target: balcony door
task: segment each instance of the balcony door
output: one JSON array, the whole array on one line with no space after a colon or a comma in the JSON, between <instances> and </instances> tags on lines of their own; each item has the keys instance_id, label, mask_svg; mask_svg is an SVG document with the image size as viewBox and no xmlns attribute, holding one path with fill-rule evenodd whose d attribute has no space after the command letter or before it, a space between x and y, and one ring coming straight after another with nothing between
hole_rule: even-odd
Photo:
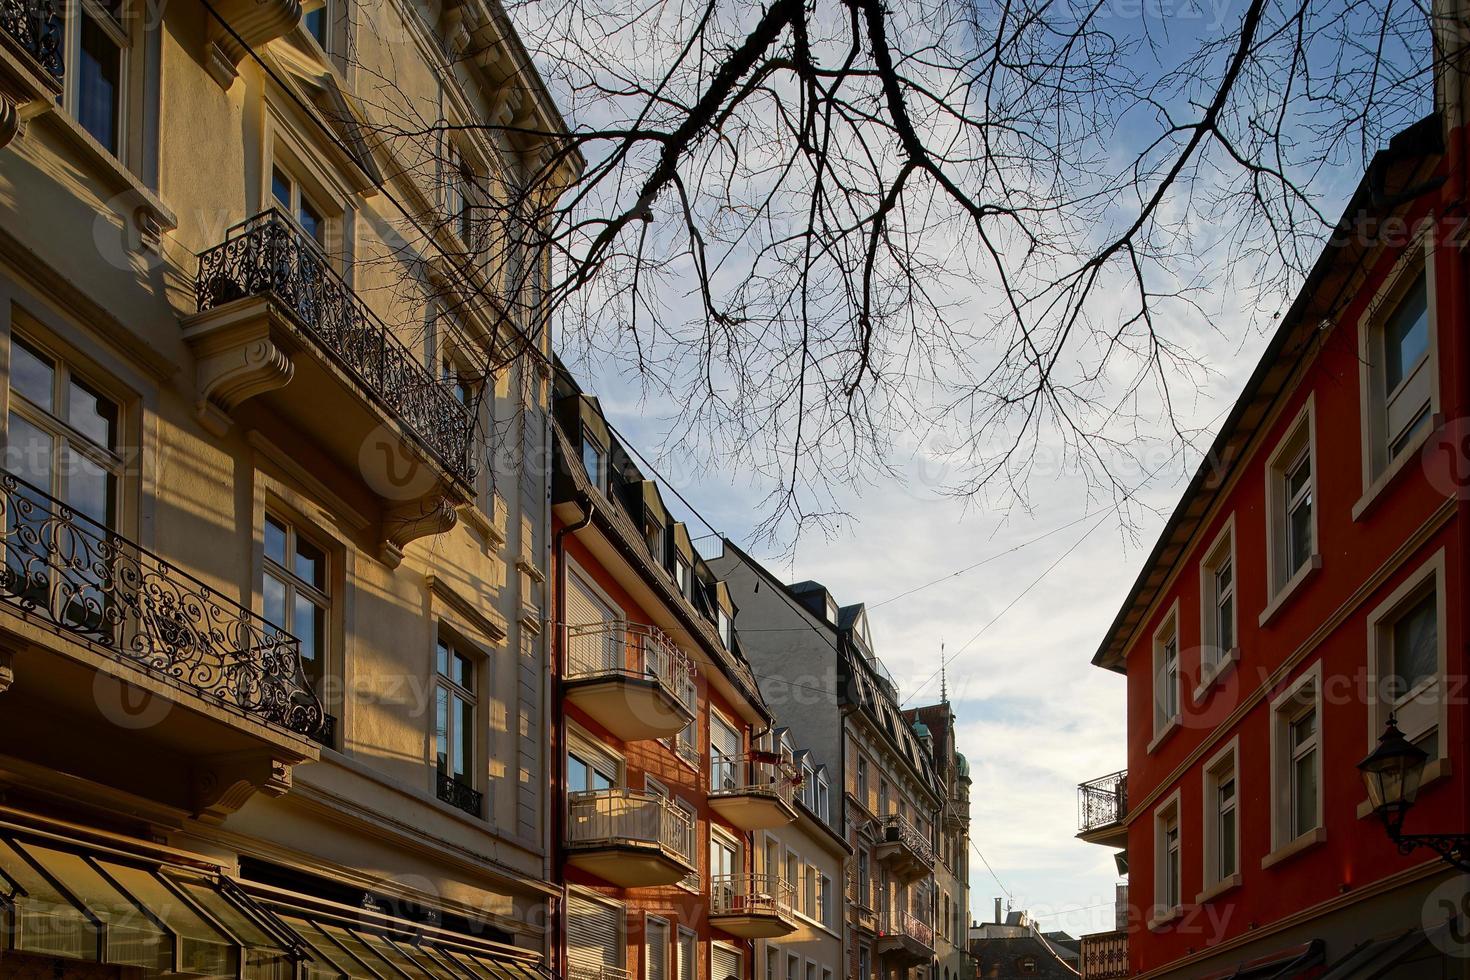
<instances>
[{"instance_id":1,"label":"balcony door","mask_svg":"<svg viewBox=\"0 0 1470 980\"><path fill-rule=\"evenodd\" d=\"M579 571L570 569L567 579L566 599L567 651L566 675L573 676L621 671L626 668L626 654L620 630L616 626L620 619L613 607Z\"/></svg>"},{"instance_id":2,"label":"balcony door","mask_svg":"<svg viewBox=\"0 0 1470 980\"><path fill-rule=\"evenodd\" d=\"M743 781L738 770L738 759L741 748L741 737L738 731L712 710L710 714L710 784L712 792L735 790Z\"/></svg>"},{"instance_id":3,"label":"balcony door","mask_svg":"<svg viewBox=\"0 0 1470 980\"><path fill-rule=\"evenodd\" d=\"M737 899L738 889L737 876L744 870L739 844L720 833L716 832L710 834L710 871L712 892L716 890L722 893L722 908L733 909Z\"/></svg>"}]
</instances>

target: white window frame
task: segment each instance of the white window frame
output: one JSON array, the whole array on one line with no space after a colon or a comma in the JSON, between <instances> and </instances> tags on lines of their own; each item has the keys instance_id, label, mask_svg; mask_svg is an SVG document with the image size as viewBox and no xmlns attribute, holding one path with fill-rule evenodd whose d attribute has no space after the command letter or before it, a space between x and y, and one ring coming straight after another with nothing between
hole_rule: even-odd
<instances>
[{"instance_id":1,"label":"white window frame","mask_svg":"<svg viewBox=\"0 0 1470 980\"><path fill-rule=\"evenodd\" d=\"M598 464L597 471L587 473L590 482L601 492L607 492L608 448L593 435L586 425L582 427L580 461L585 472L589 446L591 447Z\"/></svg>"},{"instance_id":2,"label":"white window frame","mask_svg":"<svg viewBox=\"0 0 1470 980\"><path fill-rule=\"evenodd\" d=\"M1153 706L1153 738L1147 750L1151 752L1179 725L1182 715L1182 673L1180 665L1179 622L1179 606L1177 598L1162 619L1151 640L1153 669L1151 691ZM1167 713L1167 704L1161 696L1162 686L1172 681L1173 690L1173 713ZM1172 674L1166 675L1166 652L1170 639L1173 643L1173 663Z\"/></svg>"},{"instance_id":3,"label":"white window frame","mask_svg":"<svg viewBox=\"0 0 1470 980\"><path fill-rule=\"evenodd\" d=\"M142 20L145 13L134 8L135 0L119 0L119 17L113 17L97 0L83 0L67 4L62 41L63 63L67 68L62 78L62 107L68 118L76 124L77 130L119 162L126 161L132 148L129 136L131 91L136 67L132 64L135 54L143 46L135 44L132 36L134 23ZM82 25L85 18L96 24L108 42L117 46L119 63L116 99L116 146L109 148L84 127L79 117L81 73L76 67L80 65Z\"/></svg>"},{"instance_id":4,"label":"white window frame","mask_svg":"<svg viewBox=\"0 0 1470 980\"><path fill-rule=\"evenodd\" d=\"M646 980L652 976L649 967L650 946L648 942L648 923L653 922L661 923L664 929L665 943L662 952L664 969L663 974L664 980L677 980L671 974L671 969L673 965L669 941L673 933L669 919L662 916L645 913L645 926L644 931L642 975Z\"/></svg>"},{"instance_id":5,"label":"white window frame","mask_svg":"<svg viewBox=\"0 0 1470 980\"><path fill-rule=\"evenodd\" d=\"M1319 660L1271 700L1271 837L1273 850L1262 861L1262 868L1270 867L1305 848L1325 839L1323 819L1323 730L1321 664ZM1309 707L1316 712L1315 757L1316 783L1314 828L1298 835L1292 833L1293 801L1293 750L1290 744L1290 727Z\"/></svg>"},{"instance_id":6,"label":"white window frame","mask_svg":"<svg viewBox=\"0 0 1470 980\"><path fill-rule=\"evenodd\" d=\"M1369 614L1367 622L1368 676L1368 747L1375 747L1391 712L1398 713L1399 728L1410 741L1417 741L1432 732L1437 734L1437 752L1426 764L1423 781L1427 782L1446 774L1449 758L1448 720L1449 686L1447 670L1447 592L1445 570L1445 552L1442 547L1415 569ZM1392 674L1392 628L1401 616L1414 606L1432 589L1435 595L1437 671L1434 676L1392 702L1386 700L1388 679ZM1402 709L1422 700L1434 707L1434 725L1416 724L1416 714L1405 714Z\"/></svg>"},{"instance_id":7,"label":"white window frame","mask_svg":"<svg viewBox=\"0 0 1470 980\"><path fill-rule=\"evenodd\" d=\"M1240 848L1241 816L1241 787L1239 761L1239 737L1235 736L1208 760L1203 768L1203 834L1202 861L1204 890L1196 899L1196 904L1201 904L1240 884L1241 853ZM1231 808L1234 814L1232 842L1235 866L1231 872L1222 874L1220 863L1221 852L1220 815L1224 810L1220 805L1219 790L1226 777L1234 784Z\"/></svg>"},{"instance_id":8,"label":"white window frame","mask_svg":"<svg viewBox=\"0 0 1470 980\"><path fill-rule=\"evenodd\" d=\"M1180 791L1177 787L1168 797L1156 806L1153 815L1154 863L1154 882L1153 905L1147 924L1150 929L1174 920L1181 914L1183 905L1183 846ZM1169 902L1168 861L1168 831L1172 828L1175 833L1175 869L1176 879L1173 883L1173 902Z\"/></svg>"},{"instance_id":9,"label":"white window frame","mask_svg":"<svg viewBox=\"0 0 1470 980\"><path fill-rule=\"evenodd\" d=\"M1320 547L1320 515L1319 472L1315 418L1315 393L1309 395L1268 458L1264 469L1266 513L1267 604L1260 614L1258 624L1264 626L1295 591L1322 566ZM1287 479L1304 458L1311 471L1305 494L1311 501L1311 545L1309 553L1297 569L1291 567L1290 518L1296 501L1287 498Z\"/></svg>"},{"instance_id":10,"label":"white window frame","mask_svg":"<svg viewBox=\"0 0 1470 980\"><path fill-rule=\"evenodd\" d=\"M1235 517L1233 512L1225 522L1200 561L1200 676L1193 698L1198 703L1213 683L1228 667L1239 659L1239 566L1237 560ZM1228 597L1231 605L1229 630L1231 642L1227 648L1219 642L1221 625L1220 607ZM1231 581L1225 591L1218 587L1219 570L1228 564Z\"/></svg>"},{"instance_id":11,"label":"white window frame","mask_svg":"<svg viewBox=\"0 0 1470 980\"><path fill-rule=\"evenodd\" d=\"M266 553L264 544L265 524L261 526L262 544L262 612L264 612L265 576L282 585L284 599L284 621L276 625L294 636L298 629L295 619L296 601L299 596L321 612L320 662L317 666L323 680L331 676L330 665L333 634L333 579L337 557L325 538L292 514L270 502L265 508L263 521L282 527L285 532L284 556L289 564L283 565ZM296 573L297 543L303 539L322 554L324 585L319 587Z\"/></svg>"},{"instance_id":12,"label":"white window frame","mask_svg":"<svg viewBox=\"0 0 1470 980\"><path fill-rule=\"evenodd\" d=\"M1418 451L1433 433L1441 407L1438 356L1438 329L1436 253L1433 230L1436 223L1431 215L1417 228L1414 241L1406 247L1358 321L1358 343L1360 391L1360 439L1362 451L1362 495L1352 510L1354 520L1360 519L1382 491L1407 464L1418 458ZM1422 271L1425 281L1428 330L1426 360L1422 369L1428 373L1430 422L1394 456L1389 458L1389 435L1386 430L1388 392L1384 391L1383 317L1392 312Z\"/></svg>"}]
</instances>

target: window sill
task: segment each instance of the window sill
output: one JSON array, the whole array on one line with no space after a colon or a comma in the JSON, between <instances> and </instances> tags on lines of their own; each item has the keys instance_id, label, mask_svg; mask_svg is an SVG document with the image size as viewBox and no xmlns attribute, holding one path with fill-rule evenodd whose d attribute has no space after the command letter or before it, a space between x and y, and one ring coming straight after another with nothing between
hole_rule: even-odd
<instances>
[{"instance_id":1,"label":"window sill","mask_svg":"<svg viewBox=\"0 0 1470 980\"><path fill-rule=\"evenodd\" d=\"M1264 628L1288 602L1301 586L1315 577L1322 567L1323 563L1320 553L1313 553L1308 560L1276 593L1268 602L1258 618L1258 625Z\"/></svg>"},{"instance_id":2,"label":"window sill","mask_svg":"<svg viewBox=\"0 0 1470 980\"><path fill-rule=\"evenodd\" d=\"M1184 912L1183 904L1162 910L1157 914L1149 917L1146 923L1147 930L1154 931L1182 919Z\"/></svg>"},{"instance_id":3,"label":"window sill","mask_svg":"<svg viewBox=\"0 0 1470 980\"><path fill-rule=\"evenodd\" d=\"M1193 702L1197 705L1201 703L1208 694L1210 690L1232 670L1240 658L1240 651L1238 647L1233 647L1216 662L1203 670L1201 678L1192 693Z\"/></svg>"},{"instance_id":4,"label":"window sill","mask_svg":"<svg viewBox=\"0 0 1470 980\"><path fill-rule=\"evenodd\" d=\"M1452 775L1453 771L1452 760L1448 758L1441 758L1426 764L1419 788L1419 792ZM1358 804L1356 811L1357 819L1362 820L1374 814L1369 800L1365 799Z\"/></svg>"},{"instance_id":5,"label":"window sill","mask_svg":"<svg viewBox=\"0 0 1470 980\"><path fill-rule=\"evenodd\" d=\"M1205 904L1239 887L1242 883L1241 874L1237 872L1215 883L1197 896L1195 900L1196 904Z\"/></svg>"},{"instance_id":6,"label":"window sill","mask_svg":"<svg viewBox=\"0 0 1470 980\"><path fill-rule=\"evenodd\" d=\"M1152 740L1147 746L1146 753L1151 754L1179 728L1181 723L1181 715L1177 713L1167 721L1162 729L1156 733Z\"/></svg>"},{"instance_id":7,"label":"window sill","mask_svg":"<svg viewBox=\"0 0 1470 980\"><path fill-rule=\"evenodd\" d=\"M1326 838L1325 828L1319 827L1304 834L1274 851L1262 859L1261 866L1263 870L1267 869L1286 861L1325 842Z\"/></svg>"},{"instance_id":8,"label":"window sill","mask_svg":"<svg viewBox=\"0 0 1470 980\"><path fill-rule=\"evenodd\" d=\"M139 235L142 246L151 252L157 253L161 234L178 228L178 220L172 211L120 161L77 122L58 106L43 113L41 118L54 127L83 158L84 168L100 178L108 191L133 195L134 200L125 203L132 209L131 213L121 215Z\"/></svg>"},{"instance_id":9,"label":"window sill","mask_svg":"<svg viewBox=\"0 0 1470 980\"><path fill-rule=\"evenodd\" d=\"M1397 457L1380 473L1374 478L1352 509L1352 518L1356 523L1365 519L1376 506L1386 490L1408 466L1410 461L1419 459L1423 448L1430 438L1445 425L1445 416L1436 411L1431 417L1430 424L1401 451Z\"/></svg>"}]
</instances>

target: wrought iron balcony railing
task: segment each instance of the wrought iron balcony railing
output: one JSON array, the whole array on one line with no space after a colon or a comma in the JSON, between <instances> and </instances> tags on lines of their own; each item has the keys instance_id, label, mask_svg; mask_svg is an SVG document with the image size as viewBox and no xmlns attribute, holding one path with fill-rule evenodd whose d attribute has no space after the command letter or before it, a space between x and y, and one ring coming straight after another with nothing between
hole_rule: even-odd
<instances>
[{"instance_id":1,"label":"wrought iron balcony railing","mask_svg":"<svg viewBox=\"0 0 1470 980\"><path fill-rule=\"evenodd\" d=\"M581 679L618 674L636 678L657 678L690 714L697 713L695 668L691 659L660 630L652 626L615 621L566 626L567 650L567 680Z\"/></svg>"},{"instance_id":2,"label":"wrought iron balcony railing","mask_svg":"<svg viewBox=\"0 0 1470 980\"><path fill-rule=\"evenodd\" d=\"M176 682L211 700L311 737L323 726L323 707L304 674L298 639L151 552L94 521L7 470L0 470L0 510L3 514L3 567L0 571L0 601L107 650L120 661Z\"/></svg>"},{"instance_id":3,"label":"wrought iron balcony railing","mask_svg":"<svg viewBox=\"0 0 1470 980\"><path fill-rule=\"evenodd\" d=\"M935 861L934 851L929 841L917 828L901 815L894 813L884 819L884 842L900 842L916 855L920 863L926 866L932 866Z\"/></svg>"},{"instance_id":4,"label":"wrought iron balcony railing","mask_svg":"<svg viewBox=\"0 0 1470 980\"><path fill-rule=\"evenodd\" d=\"M455 476L467 482L475 475L472 448L473 420L469 410L448 385L434 377L381 319L367 307L330 264L318 245L284 214L273 208L230 228L224 242L200 254L195 296L200 313L248 296L273 295L331 360L359 383Z\"/></svg>"},{"instance_id":5,"label":"wrought iron balcony railing","mask_svg":"<svg viewBox=\"0 0 1470 980\"><path fill-rule=\"evenodd\" d=\"M63 52L63 23L62 4L66 0L0 0L0 29L33 57L49 73L58 79L64 76Z\"/></svg>"},{"instance_id":6,"label":"wrought iron balcony railing","mask_svg":"<svg viewBox=\"0 0 1470 980\"><path fill-rule=\"evenodd\" d=\"M440 768L437 772L437 796L439 800L473 816L482 816L483 794L455 778Z\"/></svg>"},{"instance_id":7,"label":"wrought iron balcony railing","mask_svg":"<svg viewBox=\"0 0 1470 980\"><path fill-rule=\"evenodd\" d=\"M906 937L915 941L931 951L934 947L934 928L907 911L892 912L880 932L880 937Z\"/></svg>"},{"instance_id":8,"label":"wrought iron balcony railing","mask_svg":"<svg viewBox=\"0 0 1470 980\"><path fill-rule=\"evenodd\" d=\"M759 795L772 797L790 805L794 802L797 786L791 764L773 752L753 752L745 755L721 758L713 763L710 775L710 795Z\"/></svg>"},{"instance_id":9,"label":"wrought iron balcony railing","mask_svg":"<svg viewBox=\"0 0 1470 980\"><path fill-rule=\"evenodd\" d=\"M600 845L645 844L659 847L687 865L695 867L695 827L687 815L668 799L661 795L621 788L568 794L568 815L567 840L570 847L592 847Z\"/></svg>"},{"instance_id":10,"label":"wrought iron balcony railing","mask_svg":"<svg viewBox=\"0 0 1470 980\"><path fill-rule=\"evenodd\" d=\"M1087 833L1118 824L1126 817L1127 803L1126 781L1127 771L1123 770L1079 785L1079 832Z\"/></svg>"},{"instance_id":11,"label":"wrought iron balcony railing","mask_svg":"<svg viewBox=\"0 0 1470 980\"><path fill-rule=\"evenodd\" d=\"M794 916L795 891L791 883L776 875L762 873L712 877L711 881L709 914L713 916L730 915L772 914L787 918Z\"/></svg>"},{"instance_id":12,"label":"wrought iron balcony railing","mask_svg":"<svg viewBox=\"0 0 1470 980\"><path fill-rule=\"evenodd\" d=\"M1129 973L1128 950L1128 935L1125 930L1081 936L1079 964L1082 980L1111 980L1127 977Z\"/></svg>"}]
</instances>

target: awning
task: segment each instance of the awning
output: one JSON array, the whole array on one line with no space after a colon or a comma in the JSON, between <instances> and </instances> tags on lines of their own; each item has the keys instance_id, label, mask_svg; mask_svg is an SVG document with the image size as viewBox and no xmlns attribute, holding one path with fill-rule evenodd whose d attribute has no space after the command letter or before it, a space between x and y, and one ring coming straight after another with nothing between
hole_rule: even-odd
<instances>
[{"instance_id":1,"label":"awning","mask_svg":"<svg viewBox=\"0 0 1470 980\"><path fill-rule=\"evenodd\" d=\"M1346 955L1334 963L1320 976L1320 980L1372 980L1421 959L1437 962L1445 958L1444 949L1463 945L1457 940L1453 940L1450 930L1460 930L1453 935L1463 935L1463 925L1459 917L1455 916L1427 928L1413 928L1390 936L1364 942L1355 947Z\"/></svg>"},{"instance_id":2,"label":"awning","mask_svg":"<svg viewBox=\"0 0 1470 980\"><path fill-rule=\"evenodd\" d=\"M44 956L142 968L146 971L250 980L285 980L296 977L348 980L553 980L533 952L397 918L369 909L355 910L304 895L233 880L203 862L197 867L5 824L0 826L0 905L13 923L0 948Z\"/></svg>"},{"instance_id":3,"label":"awning","mask_svg":"<svg viewBox=\"0 0 1470 980\"><path fill-rule=\"evenodd\" d=\"M1299 945L1279 950L1238 963L1234 968L1207 975L1199 980L1294 980L1307 975L1321 965L1324 954L1324 946L1321 940L1313 940Z\"/></svg>"}]
</instances>

